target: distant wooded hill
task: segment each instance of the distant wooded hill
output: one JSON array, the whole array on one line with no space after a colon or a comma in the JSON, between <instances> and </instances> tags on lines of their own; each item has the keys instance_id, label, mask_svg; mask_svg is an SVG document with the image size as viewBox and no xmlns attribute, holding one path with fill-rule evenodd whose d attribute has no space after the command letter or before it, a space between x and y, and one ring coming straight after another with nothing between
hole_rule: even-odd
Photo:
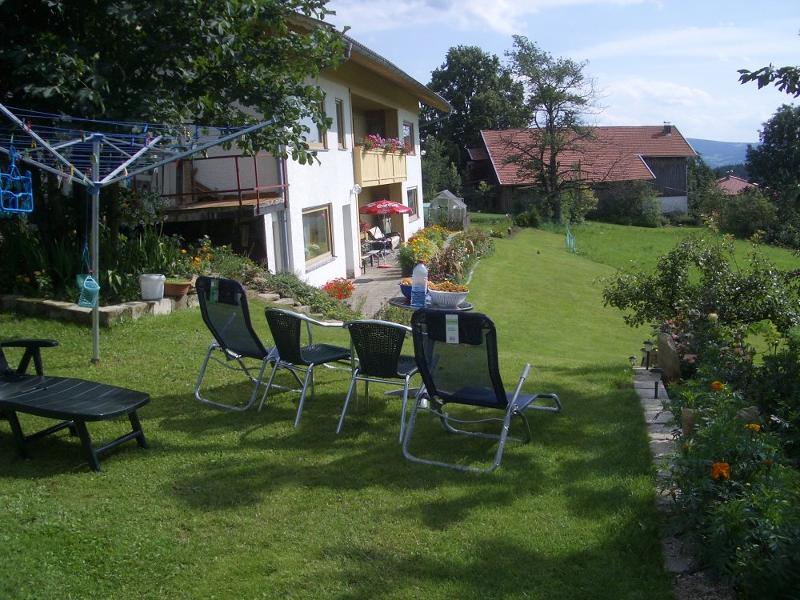
<instances>
[{"instance_id":1,"label":"distant wooded hill","mask_svg":"<svg viewBox=\"0 0 800 600\"><path fill-rule=\"evenodd\" d=\"M755 146L759 143L747 144L749 143L725 142L693 138L686 138L695 150L700 154L707 165L713 168L727 165L744 164L746 159L746 150L749 145Z\"/></svg>"}]
</instances>

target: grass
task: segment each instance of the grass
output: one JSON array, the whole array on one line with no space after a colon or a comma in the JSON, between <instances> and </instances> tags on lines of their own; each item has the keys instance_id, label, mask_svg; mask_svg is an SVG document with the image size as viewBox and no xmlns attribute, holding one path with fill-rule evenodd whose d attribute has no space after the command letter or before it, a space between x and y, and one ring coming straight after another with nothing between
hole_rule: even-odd
<instances>
[{"instance_id":1,"label":"grass","mask_svg":"<svg viewBox=\"0 0 800 600\"><path fill-rule=\"evenodd\" d=\"M573 226L578 253L593 261L617 268L634 267L645 269L654 268L658 257L665 254L684 238L690 235L713 237L718 235L704 227L673 227L651 228L632 227L596 222L587 222L579 226ZM796 269L800 261L797 255L788 250L772 246L761 245L758 250L777 267L783 269ZM752 244L744 240L735 240L736 258L743 266L752 250Z\"/></svg>"},{"instance_id":2,"label":"grass","mask_svg":"<svg viewBox=\"0 0 800 600\"><path fill-rule=\"evenodd\" d=\"M140 412L151 449L126 445L104 460L102 474L88 471L76 441L63 434L36 443L29 461L15 459L8 425L0 422L0 541L0 597L232 597L547 598L670 598L669 577L663 571L654 500L653 474L641 408L631 389L626 357L640 347L641 333L624 327L619 314L602 306L599 279L614 272L612 267L564 252L562 235L529 230L497 242L497 254L477 265L469 299L495 319L499 331L500 363L507 385L512 385L526 360L537 366L526 389L558 391L565 408L561 415L533 414L534 441L527 445L510 443L500 470L484 477L405 463L397 443L399 405L374 391L371 401L353 408L341 437L333 433L349 379L346 373L331 370L321 375L315 400L308 403L299 430L291 428L296 397L288 393L274 394L264 411L233 414L203 407L192 398L192 385L209 337L197 310L127 323L102 333L103 364L89 368L90 333L77 326L0 314L2 337L58 337L63 346L44 352L49 374L80 376L148 391L153 401ZM452 440L432 421L421 419L416 450L449 459L489 461L494 446L477 440ZM229 377L217 376L216 393L244 399L248 390ZM100 423L91 428L97 440L121 433L124 423ZM250 307L260 335L268 339L261 303ZM346 344L343 331L325 331L326 340ZM22 425L30 429L43 421L25 417Z\"/></svg>"}]
</instances>

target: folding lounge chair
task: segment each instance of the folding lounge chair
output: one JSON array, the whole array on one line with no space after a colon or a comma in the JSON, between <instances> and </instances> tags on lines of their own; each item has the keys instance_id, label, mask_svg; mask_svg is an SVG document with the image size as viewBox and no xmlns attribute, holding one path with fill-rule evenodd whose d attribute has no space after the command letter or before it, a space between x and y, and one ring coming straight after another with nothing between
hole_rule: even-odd
<instances>
[{"instance_id":1,"label":"folding lounge chair","mask_svg":"<svg viewBox=\"0 0 800 600\"><path fill-rule=\"evenodd\" d=\"M259 406L260 410L272 385L276 373L279 368L288 369L299 382L298 371L305 371L305 376L300 391L300 397L294 427L298 427L300 422L308 387L310 386L314 397L314 367L334 362L351 359L350 349L327 344L313 344L312 325L324 327L341 327L341 323L325 323L295 312L279 309L269 308L264 312L277 349L279 357L272 370L266 390ZM301 337L303 323L306 324L308 344L302 346Z\"/></svg>"},{"instance_id":2,"label":"folding lounge chair","mask_svg":"<svg viewBox=\"0 0 800 600\"><path fill-rule=\"evenodd\" d=\"M337 434L341 432L350 401L354 391L357 397L357 381L365 381L365 396L369 395L369 382L389 384L396 384L398 379L403 381L399 443L403 440L410 380L417 372L415 360L410 356L402 356L401 352L406 334L411 331L409 327L395 323L377 320L360 320L344 323L351 336L352 346L359 360L353 369L351 381L337 428Z\"/></svg>"},{"instance_id":3,"label":"folding lounge chair","mask_svg":"<svg viewBox=\"0 0 800 600\"><path fill-rule=\"evenodd\" d=\"M554 393L528 394L522 392L522 388L531 368L529 364L525 366L513 393L506 392L499 372L496 329L493 322L485 314L419 309L413 315L411 324L416 361L424 384L416 396L403 441L403 454L409 461L466 471L479 472L491 472L500 466L512 418L519 415L526 426L526 442L530 441L531 435L526 411L535 409L550 412L560 412L561 406L558 396ZM427 398L430 402L428 410L438 416L446 431L451 433L499 440L494 461L487 469L426 459L412 455L409 449L417 414ZM494 409L505 413L504 417L466 420L453 418L446 411L447 404L455 404ZM498 435L456 428L453 423L484 423L489 421L501 422L502 427ZM538 404L539 399L547 399L547 405Z\"/></svg>"},{"instance_id":4,"label":"folding lounge chair","mask_svg":"<svg viewBox=\"0 0 800 600\"><path fill-rule=\"evenodd\" d=\"M277 352L274 348L268 349L264 346L252 327L245 290L239 282L234 280L202 276L198 278L195 284L197 291L203 320L215 339L209 346L201 366L195 388L195 396L198 401L216 407L234 411L245 411L255 403L268 364L277 362ZM243 373L253 384L252 392L247 403L243 405L232 405L208 399L201 394L201 388L209 362L212 359L226 368ZM255 369L246 365L244 360L249 358L261 362L255 375Z\"/></svg>"},{"instance_id":5,"label":"folding lounge chair","mask_svg":"<svg viewBox=\"0 0 800 600\"><path fill-rule=\"evenodd\" d=\"M79 437L89 464L96 471L100 470L100 455L127 441L135 440L140 447L147 447L146 442L136 410L149 402L149 395L128 389L73 378L53 377L44 376L40 352L41 347L50 347L58 345L54 340L14 340L0 343L0 418L9 421L19 454L23 458L28 456L27 445L31 442L66 428ZM106 420L127 414L132 427L131 431L99 447L93 446L86 424L90 421ZM60 423L33 434L24 435L17 413L23 413L61 420ZM25 348L25 352L16 370L11 370L1 349L8 347ZM37 375L30 375L26 373L32 359Z\"/></svg>"}]
</instances>

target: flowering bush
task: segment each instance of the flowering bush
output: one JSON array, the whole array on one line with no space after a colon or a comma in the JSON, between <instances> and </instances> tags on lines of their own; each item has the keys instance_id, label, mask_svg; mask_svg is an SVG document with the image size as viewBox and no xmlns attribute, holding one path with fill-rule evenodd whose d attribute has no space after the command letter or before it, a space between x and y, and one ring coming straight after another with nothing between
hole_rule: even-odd
<instances>
[{"instance_id":1,"label":"flowering bush","mask_svg":"<svg viewBox=\"0 0 800 600\"><path fill-rule=\"evenodd\" d=\"M439 246L425 237L418 236L414 236L399 249L399 263L404 274L410 274L414 266L419 262L428 263L439 250Z\"/></svg>"},{"instance_id":2,"label":"flowering bush","mask_svg":"<svg viewBox=\"0 0 800 600\"><path fill-rule=\"evenodd\" d=\"M352 281L345 278L336 278L329 281L321 288L330 296L338 300L344 300L349 298L352 296L354 289L354 285Z\"/></svg>"}]
</instances>

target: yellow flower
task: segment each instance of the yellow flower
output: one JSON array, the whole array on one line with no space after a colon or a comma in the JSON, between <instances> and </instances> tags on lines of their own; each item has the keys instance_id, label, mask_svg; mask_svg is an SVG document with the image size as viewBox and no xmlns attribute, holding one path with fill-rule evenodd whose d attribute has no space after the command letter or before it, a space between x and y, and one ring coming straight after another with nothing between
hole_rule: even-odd
<instances>
[{"instance_id":1,"label":"yellow flower","mask_svg":"<svg viewBox=\"0 0 800 600\"><path fill-rule=\"evenodd\" d=\"M757 423L749 423L745 425L745 428L755 432L760 432L761 428L761 425Z\"/></svg>"},{"instance_id":2,"label":"yellow flower","mask_svg":"<svg viewBox=\"0 0 800 600\"><path fill-rule=\"evenodd\" d=\"M718 462L712 464L711 469L711 479L716 480L722 479L726 480L730 479L730 465L725 462Z\"/></svg>"},{"instance_id":3,"label":"yellow flower","mask_svg":"<svg viewBox=\"0 0 800 600\"><path fill-rule=\"evenodd\" d=\"M711 390L716 391L720 391L724 390L725 386L721 381L715 380L710 383L710 386Z\"/></svg>"},{"instance_id":4,"label":"yellow flower","mask_svg":"<svg viewBox=\"0 0 800 600\"><path fill-rule=\"evenodd\" d=\"M185 249L181 249L180 252L182 254L187 254L187 250Z\"/></svg>"}]
</instances>

